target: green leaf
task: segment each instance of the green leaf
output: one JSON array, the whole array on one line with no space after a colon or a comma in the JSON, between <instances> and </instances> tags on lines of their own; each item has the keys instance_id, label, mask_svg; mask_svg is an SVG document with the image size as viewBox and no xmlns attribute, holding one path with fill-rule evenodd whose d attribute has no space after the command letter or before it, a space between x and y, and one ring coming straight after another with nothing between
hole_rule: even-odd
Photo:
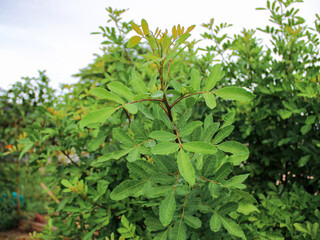
<instances>
[{"instance_id":1,"label":"green leaf","mask_svg":"<svg viewBox=\"0 0 320 240\"><path fill-rule=\"evenodd\" d=\"M226 126L228 126L232 124L234 122L235 118L235 112L233 111L231 112L230 112L225 115L224 114L223 120L224 122L222 128Z\"/></svg>"},{"instance_id":2,"label":"green leaf","mask_svg":"<svg viewBox=\"0 0 320 240\"><path fill-rule=\"evenodd\" d=\"M106 138L107 137L103 135L101 136L100 136L91 140L88 144L87 146L87 150L90 151L96 151L101 145L105 140Z\"/></svg>"},{"instance_id":3,"label":"green leaf","mask_svg":"<svg viewBox=\"0 0 320 240\"><path fill-rule=\"evenodd\" d=\"M185 143L183 144L183 148L187 151L192 152L206 154L215 154L217 151L217 149L211 144L200 141L194 141L196 142L191 142Z\"/></svg>"},{"instance_id":4,"label":"green leaf","mask_svg":"<svg viewBox=\"0 0 320 240\"><path fill-rule=\"evenodd\" d=\"M213 199L217 198L220 194L220 187L217 183L211 182L209 182L208 188L210 192Z\"/></svg>"},{"instance_id":5,"label":"green leaf","mask_svg":"<svg viewBox=\"0 0 320 240\"><path fill-rule=\"evenodd\" d=\"M316 119L316 116L314 115L310 115L312 116L308 116L305 122L305 124L306 124L310 125L314 123Z\"/></svg>"},{"instance_id":6,"label":"green leaf","mask_svg":"<svg viewBox=\"0 0 320 240\"><path fill-rule=\"evenodd\" d=\"M239 205L238 203L234 202L227 202L218 209L218 212L221 216L221 214L225 215L237 210Z\"/></svg>"},{"instance_id":7,"label":"green leaf","mask_svg":"<svg viewBox=\"0 0 320 240\"><path fill-rule=\"evenodd\" d=\"M221 70L222 67L221 64L215 64L212 68L210 73L208 79L206 80L205 91L209 91L213 88L214 88L217 82L221 80L221 79L224 75L224 74Z\"/></svg>"},{"instance_id":8,"label":"green leaf","mask_svg":"<svg viewBox=\"0 0 320 240\"><path fill-rule=\"evenodd\" d=\"M311 155L309 154L304 156L299 159L298 166L301 167L305 166L306 163L307 165L307 163L310 159Z\"/></svg>"},{"instance_id":9,"label":"green leaf","mask_svg":"<svg viewBox=\"0 0 320 240\"><path fill-rule=\"evenodd\" d=\"M112 107L109 107L105 108L91 112L90 112L80 120L79 124L80 128L82 128L90 124L95 123L103 123L118 109L116 109Z\"/></svg>"},{"instance_id":10,"label":"green leaf","mask_svg":"<svg viewBox=\"0 0 320 240\"><path fill-rule=\"evenodd\" d=\"M153 239L154 240L167 240L168 238L168 230L161 232L156 235Z\"/></svg>"},{"instance_id":11,"label":"green leaf","mask_svg":"<svg viewBox=\"0 0 320 240\"><path fill-rule=\"evenodd\" d=\"M134 96L130 89L124 85L124 84L120 82L115 81L108 84L108 87L111 91L116 93L125 98L129 100L131 100L135 97Z\"/></svg>"},{"instance_id":12,"label":"green leaf","mask_svg":"<svg viewBox=\"0 0 320 240\"><path fill-rule=\"evenodd\" d=\"M145 83L141 78L139 74L135 71L133 71L132 74L132 79L131 83L136 92L144 94L142 93L148 93L148 89L145 84Z\"/></svg>"},{"instance_id":13,"label":"green leaf","mask_svg":"<svg viewBox=\"0 0 320 240\"><path fill-rule=\"evenodd\" d=\"M138 44L141 40L141 37L139 36L134 36L130 38L127 44L128 48L131 48Z\"/></svg>"},{"instance_id":14,"label":"green leaf","mask_svg":"<svg viewBox=\"0 0 320 240\"><path fill-rule=\"evenodd\" d=\"M238 207L237 212L241 213L245 215L249 215L251 213L255 211L259 213L260 212L258 208L255 206L253 204L244 202L240 202Z\"/></svg>"},{"instance_id":15,"label":"green leaf","mask_svg":"<svg viewBox=\"0 0 320 240\"><path fill-rule=\"evenodd\" d=\"M233 169L233 165L231 163L227 162L228 163L223 164L217 171L214 177L215 180L219 182L220 181L224 180L232 171Z\"/></svg>"},{"instance_id":16,"label":"green leaf","mask_svg":"<svg viewBox=\"0 0 320 240\"><path fill-rule=\"evenodd\" d=\"M130 229L130 227L129 224L130 226L129 222L125 216L126 215L122 215L121 218L121 222L124 227L128 229Z\"/></svg>"},{"instance_id":17,"label":"green leaf","mask_svg":"<svg viewBox=\"0 0 320 240\"><path fill-rule=\"evenodd\" d=\"M232 220L225 217L220 217L222 224L226 230L227 230L229 234L239 237L243 239L247 239L246 238L243 231L240 227L239 225L238 225L233 221Z\"/></svg>"},{"instance_id":18,"label":"green leaf","mask_svg":"<svg viewBox=\"0 0 320 240\"><path fill-rule=\"evenodd\" d=\"M140 146L136 147L134 147L129 153L126 158L128 161L129 162L133 162L137 160L139 156L140 152Z\"/></svg>"},{"instance_id":19,"label":"green leaf","mask_svg":"<svg viewBox=\"0 0 320 240\"><path fill-rule=\"evenodd\" d=\"M150 133L149 137L155 139L159 141L166 142L170 142L174 141L177 137L175 134L164 131L154 131Z\"/></svg>"},{"instance_id":20,"label":"green leaf","mask_svg":"<svg viewBox=\"0 0 320 240\"><path fill-rule=\"evenodd\" d=\"M305 125L301 127L301 133L304 135L308 133L312 128L312 125Z\"/></svg>"},{"instance_id":21,"label":"green leaf","mask_svg":"<svg viewBox=\"0 0 320 240\"><path fill-rule=\"evenodd\" d=\"M237 87L233 86L229 86L231 87L226 87L219 89L216 91L215 92L216 95L222 98L232 100L236 100L242 102L248 102L255 98L255 95L252 93L242 88Z\"/></svg>"},{"instance_id":22,"label":"green leaf","mask_svg":"<svg viewBox=\"0 0 320 240\"><path fill-rule=\"evenodd\" d=\"M177 143L160 143L156 145L150 151L154 154L163 155L167 155L176 152L180 147L181 146Z\"/></svg>"},{"instance_id":23,"label":"green leaf","mask_svg":"<svg viewBox=\"0 0 320 240\"><path fill-rule=\"evenodd\" d=\"M134 161L136 162L128 162L127 165L131 177L134 178L148 179L151 173L150 174L141 166L136 163L139 161ZM138 160L141 161L143 160Z\"/></svg>"},{"instance_id":24,"label":"green leaf","mask_svg":"<svg viewBox=\"0 0 320 240\"><path fill-rule=\"evenodd\" d=\"M187 154L181 149L178 154L177 161L179 170L182 177L188 182L190 186L193 186L195 183L195 171Z\"/></svg>"},{"instance_id":25,"label":"green leaf","mask_svg":"<svg viewBox=\"0 0 320 240\"><path fill-rule=\"evenodd\" d=\"M295 223L293 224L296 230L300 232L304 232L305 233L310 234L308 230L307 230L303 224L299 223Z\"/></svg>"},{"instance_id":26,"label":"green leaf","mask_svg":"<svg viewBox=\"0 0 320 240\"><path fill-rule=\"evenodd\" d=\"M216 145L217 148L225 152L228 152L234 154L249 154L249 152L248 148L244 145L238 142L234 141L226 141L228 142L224 142L218 145Z\"/></svg>"},{"instance_id":27,"label":"green leaf","mask_svg":"<svg viewBox=\"0 0 320 240\"><path fill-rule=\"evenodd\" d=\"M205 177L212 176L215 168L216 161L216 157L215 155L211 155L207 157L204 160L202 170L202 176Z\"/></svg>"},{"instance_id":28,"label":"green leaf","mask_svg":"<svg viewBox=\"0 0 320 240\"><path fill-rule=\"evenodd\" d=\"M131 104L126 104L123 106L129 113L134 114L136 114L138 111L138 109L135 105Z\"/></svg>"},{"instance_id":29,"label":"green leaf","mask_svg":"<svg viewBox=\"0 0 320 240\"><path fill-rule=\"evenodd\" d=\"M246 192L241 190L236 189L232 189L232 192L238 196L238 197L242 198L247 201L251 203L257 203L256 199L253 196Z\"/></svg>"},{"instance_id":30,"label":"green leaf","mask_svg":"<svg viewBox=\"0 0 320 240\"><path fill-rule=\"evenodd\" d=\"M157 168L161 171L165 173L171 173L176 172L178 171L178 167L176 163L175 159L169 156L163 156L157 155L159 156L152 156L153 161Z\"/></svg>"},{"instance_id":31,"label":"green leaf","mask_svg":"<svg viewBox=\"0 0 320 240\"><path fill-rule=\"evenodd\" d=\"M169 225L171 222L176 208L176 204L174 192L169 193L167 196L161 203L159 209L159 218L162 224L165 226Z\"/></svg>"},{"instance_id":32,"label":"green leaf","mask_svg":"<svg viewBox=\"0 0 320 240\"><path fill-rule=\"evenodd\" d=\"M147 227L147 229L150 233L151 232L162 230L165 228L157 218L151 217L148 216L145 220L144 222Z\"/></svg>"},{"instance_id":33,"label":"green leaf","mask_svg":"<svg viewBox=\"0 0 320 240\"><path fill-rule=\"evenodd\" d=\"M94 162L94 165L100 163L108 161L112 159L116 159L117 160L122 157L129 153L132 149L133 148L128 148L130 149L125 149L109 153L104 154L100 157L98 158L96 162Z\"/></svg>"},{"instance_id":34,"label":"green leaf","mask_svg":"<svg viewBox=\"0 0 320 240\"><path fill-rule=\"evenodd\" d=\"M130 146L134 146L136 145L132 138L123 130L120 128L113 128L112 131L112 135L114 139L121 143L123 143Z\"/></svg>"},{"instance_id":35,"label":"green leaf","mask_svg":"<svg viewBox=\"0 0 320 240\"><path fill-rule=\"evenodd\" d=\"M173 187L171 186L158 186L156 187L151 188L150 193L149 191L147 195L145 196L148 198L156 198L162 196L166 196L172 191Z\"/></svg>"},{"instance_id":36,"label":"green leaf","mask_svg":"<svg viewBox=\"0 0 320 240\"><path fill-rule=\"evenodd\" d=\"M211 125L204 129L204 131L202 139L203 141L208 142L212 139L213 135L216 133L219 128L220 125L219 122L215 122L211 124Z\"/></svg>"},{"instance_id":37,"label":"green leaf","mask_svg":"<svg viewBox=\"0 0 320 240\"><path fill-rule=\"evenodd\" d=\"M97 190L100 196L102 196L106 191L108 187L109 183L108 181L104 180L100 180L98 181Z\"/></svg>"},{"instance_id":38,"label":"green leaf","mask_svg":"<svg viewBox=\"0 0 320 240\"><path fill-rule=\"evenodd\" d=\"M179 135L183 137L190 135L194 130L196 128L200 126L202 126L202 122L200 121L195 121L190 123L184 127L179 131Z\"/></svg>"},{"instance_id":39,"label":"green leaf","mask_svg":"<svg viewBox=\"0 0 320 240\"><path fill-rule=\"evenodd\" d=\"M214 109L216 107L216 103L215 96L213 94L209 93L203 93L203 94L205 101L206 105L211 109Z\"/></svg>"},{"instance_id":40,"label":"green leaf","mask_svg":"<svg viewBox=\"0 0 320 240\"><path fill-rule=\"evenodd\" d=\"M111 92L106 90L106 89L99 87L95 87L97 88L94 88L89 92L93 95L101 99L104 99L122 104L124 103L124 100L117 95Z\"/></svg>"},{"instance_id":41,"label":"green leaf","mask_svg":"<svg viewBox=\"0 0 320 240\"><path fill-rule=\"evenodd\" d=\"M244 174L240 175L234 176L233 177L225 182L224 185L229 188L235 188L244 189L246 186L243 184L242 183L246 180L249 175L250 174Z\"/></svg>"},{"instance_id":42,"label":"green leaf","mask_svg":"<svg viewBox=\"0 0 320 240\"><path fill-rule=\"evenodd\" d=\"M144 125L139 121L133 121L130 126L131 129L134 134L135 139L136 138L139 138L144 140L148 138L148 136Z\"/></svg>"},{"instance_id":43,"label":"green leaf","mask_svg":"<svg viewBox=\"0 0 320 240\"><path fill-rule=\"evenodd\" d=\"M244 145L238 142L234 141L227 141L229 142L224 142L216 146L218 149L223 151L226 152L234 154L230 159L231 163L232 161L235 166L239 162L247 160L249 156L249 152L248 148Z\"/></svg>"},{"instance_id":44,"label":"green leaf","mask_svg":"<svg viewBox=\"0 0 320 240\"><path fill-rule=\"evenodd\" d=\"M200 91L200 73L198 69L193 68L191 71L191 76L190 85L194 90L195 91Z\"/></svg>"},{"instance_id":45,"label":"green leaf","mask_svg":"<svg viewBox=\"0 0 320 240\"><path fill-rule=\"evenodd\" d=\"M180 240L187 240L187 236L186 231L187 229L182 219L179 220L181 221L175 222L175 223L170 234L171 239Z\"/></svg>"},{"instance_id":46,"label":"green leaf","mask_svg":"<svg viewBox=\"0 0 320 240\"><path fill-rule=\"evenodd\" d=\"M64 179L62 181L61 179L61 184L66 187L69 188L73 186L68 180Z\"/></svg>"},{"instance_id":47,"label":"green leaf","mask_svg":"<svg viewBox=\"0 0 320 240\"><path fill-rule=\"evenodd\" d=\"M202 224L201 220L197 217L195 217L191 215L186 214L185 216L184 214L184 222L191 227L197 229L201 227L202 225Z\"/></svg>"},{"instance_id":48,"label":"green leaf","mask_svg":"<svg viewBox=\"0 0 320 240\"><path fill-rule=\"evenodd\" d=\"M153 94L152 92L151 98L161 98L163 96L164 92L160 90L155 91Z\"/></svg>"},{"instance_id":49,"label":"green leaf","mask_svg":"<svg viewBox=\"0 0 320 240\"><path fill-rule=\"evenodd\" d=\"M185 42L187 38L188 38L192 35L188 33L186 34L184 34L180 36L176 42L176 47L175 48Z\"/></svg>"},{"instance_id":50,"label":"green leaf","mask_svg":"<svg viewBox=\"0 0 320 240\"><path fill-rule=\"evenodd\" d=\"M221 227L221 219L219 215L215 214L214 213L210 219L210 228L213 232L217 232L220 231Z\"/></svg>"},{"instance_id":51,"label":"green leaf","mask_svg":"<svg viewBox=\"0 0 320 240\"><path fill-rule=\"evenodd\" d=\"M213 144L217 144L219 143L231 134L234 129L234 126L232 125L227 125L229 126L222 127L218 133L217 133L212 142Z\"/></svg>"},{"instance_id":52,"label":"green leaf","mask_svg":"<svg viewBox=\"0 0 320 240\"><path fill-rule=\"evenodd\" d=\"M121 183L111 192L110 197L112 200L117 201L122 200L128 197L133 195L137 192L142 189L146 181L144 180L127 180Z\"/></svg>"}]
</instances>

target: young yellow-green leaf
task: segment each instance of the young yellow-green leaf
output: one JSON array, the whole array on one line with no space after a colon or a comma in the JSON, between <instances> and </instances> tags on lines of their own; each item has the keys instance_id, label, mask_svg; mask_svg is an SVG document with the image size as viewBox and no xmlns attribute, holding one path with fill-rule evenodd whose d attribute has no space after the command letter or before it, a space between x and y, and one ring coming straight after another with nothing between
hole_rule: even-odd
<instances>
[{"instance_id":1,"label":"young yellow-green leaf","mask_svg":"<svg viewBox=\"0 0 320 240\"><path fill-rule=\"evenodd\" d=\"M144 94L142 93L147 93L148 91L148 90L144 82L141 78L139 74L138 73L134 71L132 74L132 81L131 83L136 92L140 93Z\"/></svg>"},{"instance_id":2,"label":"young yellow-green leaf","mask_svg":"<svg viewBox=\"0 0 320 240\"><path fill-rule=\"evenodd\" d=\"M215 96L213 94L209 93L203 93L203 94L205 101L206 105L211 109L214 109L216 107L216 103Z\"/></svg>"},{"instance_id":3,"label":"young yellow-green leaf","mask_svg":"<svg viewBox=\"0 0 320 240\"><path fill-rule=\"evenodd\" d=\"M124 100L115 94L111 92L106 90L106 89L100 87L96 87L90 91L91 94L101 99L104 99L119 103L121 104L124 103Z\"/></svg>"},{"instance_id":4,"label":"young yellow-green leaf","mask_svg":"<svg viewBox=\"0 0 320 240\"><path fill-rule=\"evenodd\" d=\"M247 239L246 238L243 231L240 226L235 223L235 222L228 218L220 216L222 217L220 217L223 227L227 230L229 234L239 237L243 239Z\"/></svg>"},{"instance_id":5,"label":"young yellow-green leaf","mask_svg":"<svg viewBox=\"0 0 320 240\"><path fill-rule=\"evenodd\" d=\"M144 180L127 180L121 183L111 192L110 197L112 200L117 201L125 199L125 198L133 195L140 190L141 190L144 185L146 181Z\"/></svg>"},{"instance_id":6,"label":"young yellow-green leaf","mask_svg":"<svg viewBox=\"0 0 320 240\"><path fill-rule=\"evenodd\" d=\"M95 123L104 123L116 110L116 109L112 107L108 107L106 108L97 110L89 113L80 120L79 124L80 128L82 128L90 124Z\"/></svg>"},{"instance_id":7,"label":"young yellow-green leaf","mask_svg":"<svg viewBox=\"0 0 320 240\"><path fill-rule=\"evenodd\" d=\"M176 204L174 192L172 192L167 195L167 196L161 203L159 209L159 218L162 224L165 226L169 225L171 222L176 208Z\"/></svg>"},{"instance_id":8,"label":"young yellow-green leaf","mask_svg":"<svg viewBox=\"0 0 320 240\"><path fill-rule=\"evenodd\" d=\"M130 38L127 44L128 48L131 48L138 44L141 40L141 37L139 36L134 36Z\"/></svg>"},{"instance_id":9,"label":"young yellow-green leaf","mask_svg":"<svg viewBox=\"0 0 320 240\"><path fill-rule=\"evenodd\" d=\"M220 81L224 74L223 73L221 70L221 64L215 64L212 68L212 69L209 75L207 81L206 79L205 91L209 91L213 88L214 88L217 82Z\"/></svg>"},{"instance_id":10,"label":"young yellow-green leaf","mask_svg":"<svg viewBox=\"0 0 320 240\"><path fill-rule=\"evenodd\" d=\"M185 143L183 144L183 148L187 151L196 153L209 154L215 154L217 151L217 149L211 144L200 141L194 141L196 142L191 142Z\"/></svg>"},{"instance_id":11,"label":"young yellow-green leaf","mask_svg":"<svg viewBox=\"0 0 320 240\"><path fill-rule=\"evenodd\" d=\"M177 161L179 170L182 177L188 182L190 186L193 186L195 183L195 171L187 154L181 149L178 154Z\"/></svg>"},{"instance_id":12,"label":"young yellow-green leaf","mask_svg":"<svg viewBox=\"0 0 320 240\"><path fill-rule=\"evenodd\" d=\"M230 135L234 129L234 126L232 125L227 125L229 126L222 127L218 133L217 133L212 142L213 144L217 144L221 142L224 139Z\"/></svg>"},{"instance_id":13,"label":"young yellow-green leaf","mask_svg":"<svg viewBox=\"0 0 320 240\"><path fill-rule=\"evenodd\" d=\"M174 134L169 132L163 131L154 131L150 133L149 137L155 139L159 141L166 142L171 142L173 141L178 137Z\"/></svg>"},{"instance_id":14,"label":"young yellow-green leaf","mask_svg":"<svg viewBox=\"0 0 320 240\"><path fill-rule=\"evenodd\" d=\"M195 217L191 215L186 214L188 215L184 215L184 220L186 224L193 228L197 229L201 227L202 226L202 222L201 221L198 217Z\"/></svg>"},{"instance_id":15,"label":"young yellow-green leaf","mask_svg":"<svg viewBox=\"0 0 320 240\"><path fill-rule=\"evenodd\" d=\"M189 33L190 32L194 29L196 25L192 25L188 27L185 33Z\"/></svg>"},{"instance_id":16,"label":"young yellow-green leaf","mask_svg":"<svg viewBox=\"0 0 320 240\"><path fill-rule=\"evenodd\" d=\"M219 89L216 91L215 92L216 95L222 98L232 100L236 100L242 102L248 102L255 98L255 95L252 93L242 88L237 87L233 86L229 86L231 87L226 87Z\"/></svg>"},{"instance_id":17,"label":"young yellow-green leaf","mask_svg":"<svg viewBox=\"0 0 320 240\"><path fill-rule=\"evenodd\" d=\"M138 34L142 36L143 36L143 34L141 30L138 26L138 25L133 22L131 24L133 30Z\"/></svg>"},{"instance_id":18,"label":"young yellow-green leaf","mask_svg":"<svg viewBox=\"0 0 320 240\"><path fill-rule=\"evenodd\" d=\"M108 88L112 91L130 100L134 98L134 96L130 89L123 84L123 83L115 81L108 84Z\"/></svg>"},{"instance_id":19,"label":"young yellow-green leaf","mask_svg":"<svg viewBox=\"0 0 320 240\"><path fill-rule=\"evenodd\" d=\"M154 154L163 155L167 155L175 152L179 149L180 145L177 143L160 143L156 145L151 149L151 152Z\"/></svg>"},{"instance_id":20,"label":"young yellow-green leaf","mask_svg":"<svg viewBox=\"0 0 320 240\"><path fill-rule=\"evenodd\" d=\"M200 89L200 73L198 69L193 68L191 71L191 76L190 85L194 90L195 91L199 91Z\"/></svg>"},{"instance_id":21,"label":"young yellow-green leaf","mask_svg":"<svg viewBox=\"0 0 320 240\"><path fill-rule=\"evenodd\" d=\"M221 220L219 215L215 214L213 214L210 220L210 229L214 232L218 232L221 228Z\"/></svg>"},{"instance_id":22,"label":"young yellow-green leaf","mask_svg":"<svg viewBox=\"0 0 320 240\"><path fill-rule=\"evenodd\" d=\"M141 20L141 25L144 33L145 35L149 35L150 33L147 21L144 19Z\"/></svg>"}]
</instances>

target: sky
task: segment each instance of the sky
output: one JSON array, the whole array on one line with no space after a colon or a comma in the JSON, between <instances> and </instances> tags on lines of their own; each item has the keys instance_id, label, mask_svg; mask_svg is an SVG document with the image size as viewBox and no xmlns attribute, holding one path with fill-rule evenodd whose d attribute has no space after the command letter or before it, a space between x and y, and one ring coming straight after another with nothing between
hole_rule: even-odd
<instances>
[{"instance_id":1,"label":"sky","mask_svg":"<svg viewBox=\"0 0 320 240\"><path fill-rule=\"evenodd\" d=\"M100 44L103 40L100 35L90 35L91 32L99 31L99 26L106 26L108 18L105 8L110 7L120 9L129 9L122 18L127 21L132 20L139 24L142 18L147 20L151 29L158 27L162 29L171 29L173 25L180 24L187 27L196 23L196 27L192 33L192 37L199 39L203 29L200 24L209 22L210 18L214 18L216 23L227 22L234 25L227 34L239 33L244 27L247 29L267 26L269 17L267 11L256 11L255 7L266 7L266 0L163 0L159 1L149 0L14 0L0 0L0 88L9 89L11 85L25 77L38 77L38 70L46 70L47 75L50 79L50 85L58 90L60 83L67 84L75 83L78 79L71 76L92 62L94 58L94 53L101 53ZM315 14L320 14L320 0L304 0L306 1L295 6L300 9L300 15L306 19L309 26L314 26Z\"/></svg>"}]
</instances>

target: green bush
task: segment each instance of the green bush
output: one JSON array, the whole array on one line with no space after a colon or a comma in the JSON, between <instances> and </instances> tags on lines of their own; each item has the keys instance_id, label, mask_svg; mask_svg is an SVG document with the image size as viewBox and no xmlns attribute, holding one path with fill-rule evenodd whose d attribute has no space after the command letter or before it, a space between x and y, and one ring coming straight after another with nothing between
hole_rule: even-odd
<instances>
[{"instance_id":1,"label":"green bush","mask_svg":"<svg viewBox=\"0 0 320 240\"><path fill-rule=\"evenodd\" d=\"M262 9L270 12L272 25L258 30L270 35L271 41L269 45L263 45L255 36L255 30L244 30L232 38L221 32L231 26L226 23L216 25L213 19L207 24L203 24L207 31L201 35L206 40L213 41L213 45L203 48L196 48L197 41L186 42L194 25L186 29L175 25L170 32L150 31L147 23L144 19L139 26L121 21L121 15L126 11L107 8L110 20L115 26L100 27L102 37L103 53L91 64L75 75L80 77L80 83L64 87L64 94L37 108L38 119L24 129L28 136L20 141L25 147L21 155L32 149L29 158L30 166L46 168L48 185L62 201L50 205L54 225L58 230L53 232L48 229L41 237L48 239L80 238L115 239L309 239L317 239L319 235L319 143L318 134L320 118L319 111L320 73L319 64L319 45L320 19L317 14L314 29L308 27L292 6L299 1L289 0L285 1L275 0ZM127 34L133 29L137 35L127 39ZM143 38L147 43L138 44Z\"/></svg>"}]
</instances>

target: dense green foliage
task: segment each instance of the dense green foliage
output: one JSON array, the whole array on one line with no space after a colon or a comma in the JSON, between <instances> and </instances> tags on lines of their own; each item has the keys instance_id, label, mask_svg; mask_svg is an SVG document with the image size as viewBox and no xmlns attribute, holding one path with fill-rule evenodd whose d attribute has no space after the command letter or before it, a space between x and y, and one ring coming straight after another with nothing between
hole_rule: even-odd
<instances>
[{"instance_id":1,"label":"dense green foliage","mask_svg":"<svg viewBox=\"0 0 320 240\"><path fill-rule=\"evenodd\" d=\"M195 40L188 42L193 26L185 29L179 25L173 27L171 32L150 31L147 22L143 19L140 26L122 21L121 16L125 11L107 9L111 25L100 27L102 37L103 53L77 75L80 79L78 84L63 87L63 92L55 98L47 84L47 78L41 73L39 80L46 84L38 86L39 92L31 97L34 101L18 100L9 95L4 95L0 111L10 115L2 132L2 150L11 144L10 155L17 159L27 158L29 166L45 169L46 182L60 200L51 204L52 222L58 230L53 232L49 226L43 234L33 237L48 239L295 239L318 239L320 235L319 227L320 141L319 137L320 113L320 83L319 48L320 18L317 14L314 28L308 27L293 6L299 0L275 0L259 10L269 11L272 25L258 30L270 36L271 42L265 45L255 37L256 30L245 30L232 38L223 32L231 26L226 23L216 25L212 18L208 24L203 24L205 31L202 35L208 47L198 48ZM15 97L35 92L13 86ZM8 177L12 192L16 187L14 181ZM132 31L137 35L128 39L127 34ZM6 111L8 104L18 111ZM4 176L10 176L9 170L4 170ZM16 115L23 115L22 122Z\"/></svg>"}]
</instances>

